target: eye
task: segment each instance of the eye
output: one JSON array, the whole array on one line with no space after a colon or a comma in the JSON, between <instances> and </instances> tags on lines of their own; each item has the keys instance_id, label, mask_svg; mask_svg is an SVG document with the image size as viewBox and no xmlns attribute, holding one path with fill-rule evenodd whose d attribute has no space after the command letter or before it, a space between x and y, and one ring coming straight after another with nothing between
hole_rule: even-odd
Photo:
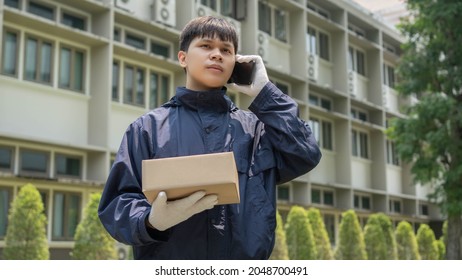
<instances>
[{"instance_id":1,"label":"eye","mask_svg":"<svg viewBox=\"0 0 462 280\"><path fill-rule=\"evenodd\" d=\"M228 54L232 54L232 52L230 48L224 48L222 51Z\"/></svg>"},{"instance_id":2,"label":"eye","mask_svg":"<svg viewBox=\"0 0 462 280\"><path fill-rule=\"evenodd\" d=\"M211 48L210 47L210 45L208 44L203 44L199 46L202 48L207 49Z\"/></svg>"}]
</instances>

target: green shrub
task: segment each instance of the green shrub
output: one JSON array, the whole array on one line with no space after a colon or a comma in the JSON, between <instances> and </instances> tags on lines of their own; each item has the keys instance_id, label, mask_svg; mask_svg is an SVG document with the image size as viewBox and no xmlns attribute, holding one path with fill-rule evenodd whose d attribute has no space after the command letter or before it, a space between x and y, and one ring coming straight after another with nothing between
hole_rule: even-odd
<instances>
[{"instance_id":1,"label":"green shrub","mask_svg":"<svg viewBox=\"0 0 462 280\"><path fill-rule=\"evenodd\" d=\"M342 219L340 224L339 233L339 238L337 246L335 250L335 258L338 260L367 260L367 255L365 247L364 237L356 214L353 209L342 213Z\"/></svg>"},{"instance_id":2,"label":"green shrub","mask_svg":"<svg viewBox=\"0 0 462 280\"><path fill-rule=\"evenodd\" d=\"M419 253L417 241L413 230L411 224L406 221L400 221L395 231L395 234L397 246L398 260L420 260L420 255Z\"/></svg>"},{"instance_id":3,"label":"green shrub","mask_svg":"<svg viewBox=\"0 0 462 280\"><path fill-rule=\"evenodd\" d=\"M416 237L418 246L419 253L422 260L435 260L439 259L439 252L434 233L432 229L426 224L421 224L418 229Z\"/></svg>"},{"instance_id":4,"label":"green shrub","mask_svg":"<svg viewBox=\"0 0 462 280\"><path fill-rule=\"evenodd\" d=\"M310 223L309 223L305 209L299 206L292 206L287 218L286 229L286 234L289 257L292 260L315 260L317 257L316 247L312 230Z\"/></svg>"},{"instance_id":5,"label":"green shrub","mask_svg":"<svg viewBox=\"0 0 462 280\"><path fill-rule=\"evenodd\" d=\"M311 207L307 212L308 220L310 222L316 246L317 255L317 259L322 260L333 260L333 254L328 234L323 220L319 209Z\"/></svg>"}]
</instances>

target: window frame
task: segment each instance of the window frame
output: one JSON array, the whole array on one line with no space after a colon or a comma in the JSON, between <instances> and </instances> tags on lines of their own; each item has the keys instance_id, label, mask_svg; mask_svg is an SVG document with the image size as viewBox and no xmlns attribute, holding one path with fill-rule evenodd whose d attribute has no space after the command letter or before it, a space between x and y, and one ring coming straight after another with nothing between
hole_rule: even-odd
<instances>
[{"instance_id":1,"label":"window frame","mask_svg":"<svg viewBox=\"0 0 462 280\"><path fill-rule=\"evenodd\" d=\"M318 117L319 116L310 116L308 122L318 144L321 148L327 150L334 151L334 123L330 120ZM330 127L330 129L328 133L325 131L326 127L325 127L327 123ZM330 136L329 139L326 139L329 133Z\"/></svg>"},{"instance_id":2,"label":"window frame","mask_svg":"<svg viewBox=\"0 0 462 280\"><path fill-rule=\"evenodd\" d=\"M307 52L313 54L317 55L320 58L326 61L330 61L331 53L330 47L331 43L330 44L331 40L330 33L327 32L311 25L307 25L306 36L307 48ZM327 37L327 49L323 48L322 43L321 36L325 36L326 39ZM314 52L311 47L315 47L315 48ZM314 43L315 45L313 46L313 40L315 41ZM311 39L308 38L313 38Z\"/></svg>"},{"instance_id":3,"label":"window frame","mask_svg":"<svg viewBox=\"0 0 462 280\"><path fill-rule=\"evenodd\" d=\"M4 213L3 217L0 217L0 221L3 221L3 227L1 223L0 222L1 230L4 231L4 235L0 230L0 240L4 240L5 237L7 232L8 226L8 216L10 207L13 200L13 188L11 187L4 186L0 185L0 193L1 193L5 192L7 195L6 199L7 201L4 205L3 200L1 204L0 202L0 207L4 207L2 211ZM3 197L3 193L0 197L1 200Z\"/></svg>"},{"instance_id":4,"label":"window frame","mask_svg":"<svg viewBox=\"0 0 462 280\"><path fill-rule=\"evenodd\" d=\"M0 144L0 150L10 150L11 154L10 163L9 162L10 167L9 168L5 168L0 165L0 171L5 172L9 172L13 173L14 172L15 158L15 149L16 151L15 147L6 145Z\"/></svg>"},{"instance_id":5,"label":"window frame","mask_svg":"<svg viewBox=\"0 0 462 280\"><path fill-rule=\"evenodd\" d=\"M34 1L28 0L30 1L27 1L26 11L31 14L48 20L55 21L57 16L57 11L56 7L49 5L45 4L41 1ZM31 11L31 4L32 4L39 8L50 9L52 12L52 18L50 18L46 16Z\"/></svg>"},{"instance_id":6,"label":"window frame","mask_svg":"<svg viewBox=\"0 0 462 280\"><path fill-rule=\"evenodd\" d=\"M290 12L287 10L269 3L259 0L257 9L258 11L258 30L266 33L271 37L282 43L286 44L290 42L290 33L289 22ZM283 37L277 36L282 32L278 32L278 22L283 22ZM277 13L282 13L283 21L277 21ZM265 12L265 18L262 17ZM267 12L269 12L269 16L268 18ZM265 11L261 11L263 8Z\"/></svg>"},{"instance_id":7,"label":"window frame","mask_svg":"<svg viewBox=\"0 0 462 280\"><path fill-rule=\"evenodd\" d=\"M54 71L55 49L55 42L51 40L40 37L33 34L26 33L25 37L24 46L23 72L23 78L24 80L38 83L48 85L53 85L55 75ZM28 59L27 61L28 53L28 40L35 40L37 44L35 52L36 59L34 63L35 67L35 76L33 79L29 79L27 73L27 67ZM44 44L50 44L50 59L49 63L50 71L50 80L46 81L42 80L42 71L41 67L43 63L42 54L41 50L42 50Z\"/></svg>"},{"instance_id":8,"label":"window frame","mask_svg":"<svg viewBox=\"0 0 462 280\"><path fill-rule=\"evenodd\" d=\"M88 16L65 9L61 9L60 18L60 23L68 27L73 28L84 31L88 31L89 25L89 20ZM82 20L83 22L83 26L82 28L67 24L62 21L64 21L64 17L65 15L73 18Z\"/></svg>"},{"instance_id":9,"label":"window frame","mask_svg":"<svg viewBox=\"0 0 462 280\"><path fill-rule=\"evenodd\" d=\"M76 230L79 223L81 219L81 215L83 199L82 193L77 192L63 191L54 191L52 195L52 216L51 239L54 241L73 241ZM68 205L73 202L71 200L73 195L78 198L77 212L76 210L74 214L69 211L74 210ZM73 232L69 232L69 224L72 220L68 216L75 214L75 222L73 226ZM58 208L56 195L63 195L63 205ZM56 228L58 223L57 218L57 213L62 214L60 221L60 228ZM58 235L56 233L57 230L61 230L63 232ZM57 210L63 210L58 212Z\"/></svg>"},{"instance_id":10,"label":"window frame","mask_svg":"<svg viewBox=\"0 0 462 280\"><path fill-rule=\"evenodd\" d=\"M362 130L357 129L352 127L351 131L352 151L352 156L355 157L364 159L368 160L371 158L370 151L370 137L369 132ZM363 143L365 140L366 147L364 147Z\"/></svg>"},{"instance_id":11,"label":"window frame","mask_svg":"<svg viewBox=\"0 0 462 280\"><path fill-rule=\"evenodd\" d=\"M348 60L347 58L348 64L347 62L348 69L353 71L362 76L366 77L367 75L367 59L366 52L363 50L352 45L351 45L349 46L348 47L348 54L347 52ZM359 59L360 56L363 59Z\"/></svg>"},{"instance_id":12,"label":"window frame","mask_svg":"<svg viewBox=\"0 0 462 280\"><path fill-rule=\"evenodd\" d=\"M310 196L311 204L317 205L321 205L327 207L335 207L336 203L336 199L335 190L316 187L312 187L311 189ZM313 192L319 192L319 202L315 202L313 199ZM332 204L330 204L326 203L326 194L331 194L332 196Z\"/></svg>"},{"instance_id":13,"label":"window frame","mask_svg":"<svg viewBox=\"0 0 462 280\"><path fill-rule=\"evenodd\" d=\"M4 75L17 78L19 75L19 63L20 49L19 49L21 42L21 32L13 29L8 28L4 28L3 30L2 39L2 58L1 71L2 75ZM6 53L6 42L7 44L6 35L9 33L16 35L16 39L14 51L14 73L12 74L5 71L5 63L7 54Z\"/></svg>"},{"instance_id":14,"label":"window frame","mask_svg":"<svg viewBox=\"0 0 462 280\"><path fill-rule=\"evenodd\" d=\"M58 86L59 88L73 91L81 93L85 93L86 89L86 81L87 53L84 49L70 45L61 43L59 46L59 73ZM63 73L62 64L62 53L63 49L69 49L70 53L70 61L69 66L70 70L69 77L69 86L63 86L61 79L61 73ZM82 60L81 71L82 69L81 78L81 89L76 88L75 74L75 70L76 64L75 65L76 58L76 54L80 52L82 55Z\"/></svg>"},{"instance_id":15,"label":"window frame","mask_svg":"<svg viewBox=\"0 0 462 280\"><path fill-rule=\"evenodd\" d=\"M146 87L147 89L146 74L147 70L146 67L130 63L124 63L123 68L123 74L122 79L123 83L122 90L123 94L121 98L123 104L140 107L145 108L146 106ZM126 72L128 68L132 68L133 73L132 80L131 96L131 100L127 99L126 85L127 83L127 72ZM142 91L139 91L138 86L137 76L140 72L138 71L142 71L143 82L143 86ZM137 103L138 97L138 93L142 92L142 103Z\"/></svg>"},{"instance_id":16,"label":"window frame","mask_svg":"<svg viewBox=\"0 0 462 280\"><path fill-rule=\"evenodd\" d=\"M387 138L386 142L387 164L396 166L400 166L400 163L399 156L396 150L395 142L388 139Z\"/></svg>"},{"instance_id":17,"label":"window frame","mask_svg":"<svg viewBox=\"0 0 462 280\"><path fill-rule=\"evenodd\" d=\"M356 193L354 194L353 195L353 208L356 209L366 211L372 211L372 196L367 194L360 194ZM364 204L365 200L369 201L368 202L368 209ZM358 201L358 205L356 204L356 200Z\"/></svg>"},{"instance_id":18,"label":"window frame","mask_svg":"<svg viewBox=\"0 0 462 280\"><path fill-rule=\"evenodd\" d=\"M83 177L83 169L84 157L80 155L71 154L59 152L55 152L57 153L54 153L54 173L56 178L63 178L82 179ZM64 157L66 160L69 159L74 159L79 161L78 164L79 166L78 175L66 174L60 174L58 171L59 168L58 163L58 157L61 157L60 156Z\"/></svg>"},{"instance_id":19,"label":"window frame","mask_svg":"<svg viewBox=\"0 0 462 280\"><path fill-rule=\"evenodd\" d=\"M51 156L49 151L24 147L20 147L19 150L19 164L18 173L21 175L44 178L49 178L50 176ZM45 171L41 172L42 171L23 170L23 152L31 152L45 155L46 157L46 162Z\"/></svg>"}]
</instances>

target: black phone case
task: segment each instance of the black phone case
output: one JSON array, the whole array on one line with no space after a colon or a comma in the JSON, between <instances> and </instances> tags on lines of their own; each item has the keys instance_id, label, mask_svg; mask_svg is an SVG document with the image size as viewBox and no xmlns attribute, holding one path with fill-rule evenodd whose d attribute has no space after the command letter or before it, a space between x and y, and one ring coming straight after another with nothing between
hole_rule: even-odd
<instances>
[{"instance_id":1,"label":"black phone case","mask_svg":"<svg viewBox=\"0 0 462 280\"><path fill-rule=\"evenodd\" d=\"M248 85L252 84L253 80L253 77L255 69L255 61L249 61L251 62L242 63L236 62L236 63L231 76L228 82L229 83L234 83L242 85Z\"/></svg>"}]
</instances>

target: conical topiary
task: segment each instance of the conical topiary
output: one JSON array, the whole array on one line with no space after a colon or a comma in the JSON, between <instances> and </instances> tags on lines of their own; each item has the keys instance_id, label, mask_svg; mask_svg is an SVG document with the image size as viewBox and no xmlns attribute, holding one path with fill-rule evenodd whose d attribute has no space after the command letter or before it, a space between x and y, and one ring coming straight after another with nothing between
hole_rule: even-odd
<instances>
[{"instance_id":1,"label":"conical topiary","mask_svg":"<svg viewBox=\"0 0 462 280\"><path fill-rule=\"evenodd\" d=\"M335 252L335 258L338 260L367 260L367 256L362 229L361 228L356 214L353 209L342 213L342 220L340 224L339 233L339 238L337 246Z\"/></svg>"},{"instance_id":2,"label":"conical topiary","mask_svg":"<svg viewBox=\"0 0 462 280\"><path fill-rule=\"evenodd\" d=\"M33 184L27 184L21 188L17 196L14 200L11 206L8 219L8 226L5 238L5 247L3 253L4 259L11 260L45 260L49 259L49 249L46 234L46 216L44 212L44 206L39 192Z\"/></svg>"},{"instance_id":3,"label":"conical topiary","mask_svg":"<svg viewBox=\"0 0 462 280\"><path fill-rule=\"evenodd\" d=\"M418 229L416 237L418 246L419 253L422 260L435 260L439 259L439 252L434 233L432 229L426 224L421 224Z\"/></svg>"},{"instance_id":4,"label":"conical topiary","mask_svg":"<svg viewBox=\"0 0 462 280\"><path fill-rule=\"evenodd\" d=\"M317 255L317 259L322 260L331 260L334 258L328 234L323 220L319 209L311 207L307 212L308 220L310 222L314 237L316 246Z\"/></svg>"},{"instance_id":5,"label":"conical topiary","mask_svg":"<svg viewBox=\"0 0 462 280\"><path fill-rule=\"evenodd\" d=\"M300 206L292 206L287 218L286 229L286 234L289 257L292 260L315 260L317 256L316 247L313 234L310 223L309 223L306 212L304 208Z\"/></svg>"},{"instance_id":6,"label":"conical topiary","mask_svg":"<svg viewBox=\"0 0 462 280\"><path fill-rule=\"evenodd\" d=\"M80 223L78 224L74 238L75 241L72 253L72 258L79 260L108 260L117 259L117 254L115 246L116 242L103 227L97 213L98 205L101 198L101 193L94 193L90 196L90 200L84 210L84 216Z\"/></svg>"},{"instance_id":7,"label":"conical topiary","mask_svg":"<svg viewBox=\"0 0 462 280\"><path fill-rule=\"evenodd\" d=\"M406 221L401 221L396 228L395 233L396 240L397 246L398 260L420 260L420 256L419 254L417 241L414 232L410 223Z\"/></svg>"}]
</instances>

